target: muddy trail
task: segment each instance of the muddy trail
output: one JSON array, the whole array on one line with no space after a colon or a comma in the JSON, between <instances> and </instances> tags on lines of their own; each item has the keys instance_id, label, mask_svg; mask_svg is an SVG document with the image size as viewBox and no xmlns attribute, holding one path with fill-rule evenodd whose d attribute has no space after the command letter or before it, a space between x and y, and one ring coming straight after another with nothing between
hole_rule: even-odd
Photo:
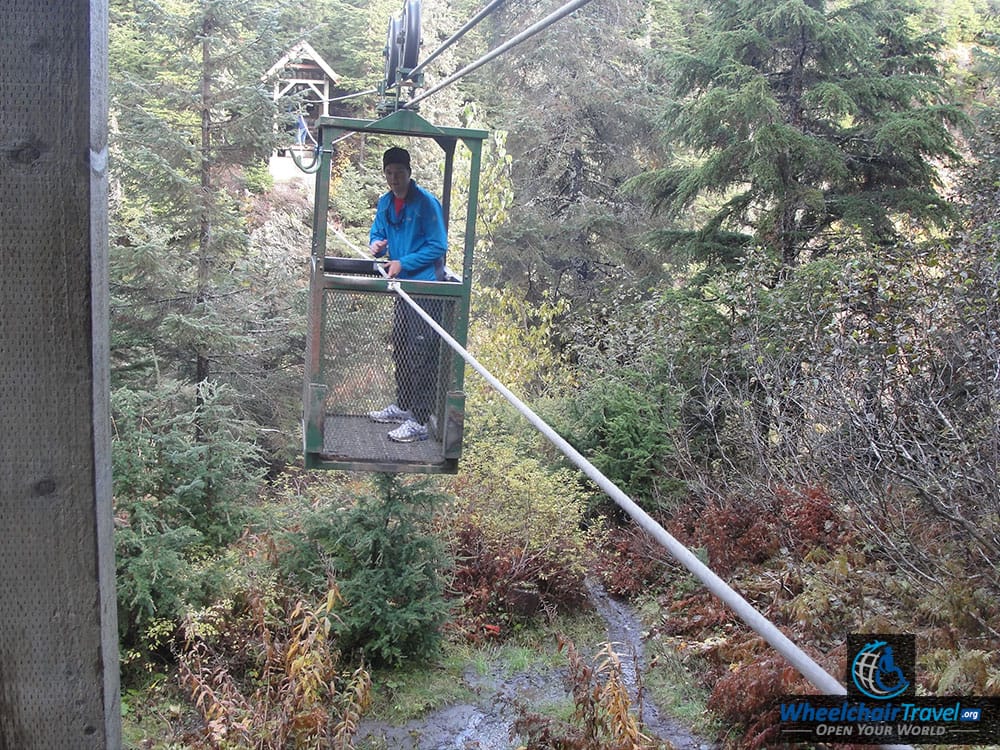
<instances>
[{"instance_id":1,"label":"muddy trail","mask_svg":"<svg viewBox=\"0 0 1000 750\"><path fill-rule=\"evenodd\" d=\"M447 706L399 726L373 721L363 722L356 741L358 747L367 750L511 750L522 744L513 729L521 706L540 713L548 707L564 705L571 700L566 685L567 669L563 667L533 668L510 674L501 663L494 664L483 674L471 665L465 669L461 679L475 697L475 701ZM621 662L623 678L635 705L637 689L636 664L644 664L642 630L639 620L626 605L615 600L592 582L588 587L590 602L606 623L606 641L611 643ZM695 736L689 729L660 710L644 695L642 705L644 732L661 740L677 750L712 750L715 746L711 741Z\"/></svg>"}]
</instances>

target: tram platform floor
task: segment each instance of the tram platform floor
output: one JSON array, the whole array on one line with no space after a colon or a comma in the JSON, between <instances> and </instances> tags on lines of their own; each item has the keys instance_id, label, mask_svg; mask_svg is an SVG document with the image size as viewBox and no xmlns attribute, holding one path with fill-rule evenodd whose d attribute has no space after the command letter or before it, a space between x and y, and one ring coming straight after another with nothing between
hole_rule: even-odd
<instances>
[{"instance_id":1,"label":"tram platform floor","mask_svg":"<svg viewBox=\"0 0 1000 750\"><path fill-rule=\"evenodd\" d=\"M395 464L439 464L444 461L442 443L432 434L427 440L408 443L400 443L390 440L386 434L397 425L376 423L365 416L327 415L324 422L323 458L329 460Z\"/></svg>"}]
</instances>

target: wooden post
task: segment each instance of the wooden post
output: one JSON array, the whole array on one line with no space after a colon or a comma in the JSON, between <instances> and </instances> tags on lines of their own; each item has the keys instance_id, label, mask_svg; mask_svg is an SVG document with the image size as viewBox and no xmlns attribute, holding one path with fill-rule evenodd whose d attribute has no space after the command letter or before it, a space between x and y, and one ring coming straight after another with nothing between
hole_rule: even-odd
<instances>
[{"instance_id":1,"label":"wooden post","mask_svg":"<svg viewBox=\"0 0 1000 750\"><path fill-rule=\"evenodd\" d=\"M121 745L110 469L108 356L107 205L107 0L4 0L0 6L0 750L118 749Z\"/></svg>"}]
</instances>

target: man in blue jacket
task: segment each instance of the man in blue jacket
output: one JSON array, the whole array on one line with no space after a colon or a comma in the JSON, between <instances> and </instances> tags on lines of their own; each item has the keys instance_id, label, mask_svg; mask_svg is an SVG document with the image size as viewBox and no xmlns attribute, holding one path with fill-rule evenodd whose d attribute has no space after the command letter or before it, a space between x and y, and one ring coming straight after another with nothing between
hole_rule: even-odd
<instances>
[{"instance_id":1,"label":"man in blue jacket","mask_svg":"<svg viewBox=\"0 0 1000 750\"><path fill-rule=\"evenodd\" d=\"M390 191L380 197L370 234L370 250L376 258L388 254L387 274L390 278L433 281L443 280L447 238L442 208L436 197L418 185L411 177L410 155L404 148L392 147L383 154L383 173ZM428 439L427 423L433 406L434 388L437 378L439 343L438 336L404 300L396 298L392 336L397 402L368 415L373 421L400 425L388 433L389 438L398 442L412 442ZM441 320L441 300L420 301L420 306L436 320Z\"/></svg>"}]
</instances>

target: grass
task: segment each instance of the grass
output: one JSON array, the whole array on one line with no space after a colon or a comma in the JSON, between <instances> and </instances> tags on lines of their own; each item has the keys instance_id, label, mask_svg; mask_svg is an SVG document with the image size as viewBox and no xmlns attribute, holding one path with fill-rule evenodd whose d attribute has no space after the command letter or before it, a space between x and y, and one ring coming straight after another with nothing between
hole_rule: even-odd
<instances>
[{"instance_id":1,"label":"grass","mask_svg":"<svg viewBox=\"0 0 1000 750\"><path fill-rule=\"evenodd\" d=\"M544 673L567 667L566 657L558 647L557 633L569 638L584 657L590 660L607 640L606 623L597 613L589 610L517 630L506 641L475 647L461 642L446 642L440 657L433 662L378 670L373 673L373 705L364 718L397 726L452 705L480 703L493 693L488 689L477 691L477 678L483 686L503 682L526 672ZM178 727L198 724L186 700L173 688L170 680L159 678L141 690L125 695L123 747L127 750L183 750ZM650 641L646 643L647 660L656 657L656 667L643 673L647 699L703 736L718 736L718 728L704 708L709 691L699 685L690 663L675 652L670 644ZM531 707L535 713L564 722L571 722L574 710L573 698L568 695L544 699ZM384 750L378 738L370 738L358 745L365 750Z\"/></svg>"},{"instance_id":2,"label":"grass","mask_svg":"<svg viewBox=\"0 0 1000 750\"><path fill-rule=\"evenodd\" d=\"M644 672L644 683L647 693L647 698L663 711L695 732L704 736L716 736L720 729L720 724L705 708L711 692L699 683L696 674L692 672L690 661L678 654L671 644L658 641L648 641L646 647L648 660L656 659L656 668Z\"/></svg>"},{"instance_id":3,"label":"grass","mask_svg":"<svg viewBox=\"0 0 1000 750\"><path fill-rule=\"evenodd\" d=\"M604 622L595 612L558 616L553 623L542 623L516 631L507 641L475 647L463 643L447 642L440 658L432 664L416 665L376 671L373 675L373 705L366 718L398 725L444 707L461 703L475 703L477 696L464 675L470 668L477 677L484 678L495 675L502 680L532 669L547 670L565 666L565 659L559 651L556 636L560 632L575 642L582 652L589 652L607 639ZM555 716L572 710L560 703L552 707Z\"/></svg>"},{"instance_id":4,"label":"grass","mask_svg":"<svg viewBox=\"0 0 1000 750\"><path fill-rule=\"evenodd\" d=\"M705 737L717 737L723 730L723 723L709 711L707 705L712 691L699 680L700 667L697 656L679 653L672 642L653 637L646 640L644 645L647 664L655 662L655 667L644 670L643 678L647 699L664 712L696 733ZM654 596L633 605L640 620L647 626L656 621L661 607Z\"/></svg>"},{"instance_id":5,"label":"grass","mask_svg":"<svg viewBox=\"0 0 1000 750\"><path fill-rule=\"evenodd\" d=\"M474 694L462 677L464 669L472 661L468 647L458 644L447 644L441 658L435 664L413 665L375 671L372 676L373 688L373 703L367 718L398 724L420 717L431 711L453 704L473 701Z\"/></svg>"},{"instance_id":6,"label":"grass","mask_svg":"<svg viewBox=\"0 0 1000 750\"><path fill-rule=\"evenodd\" d=\"M562 700L553 702L543 702L533 708L539 714L543 716L552 718L558 721L569 723L572 719L576 710L573 698L568 695Z\"/></svg>"},{"instance_id":7,"label":"grass","mask_svg":"<svg viewBox=\"0 0 1000 750\"><path fill-rule=\"evenodd\" d=\"M162 676L158 676L143 689L124 690L122 697L122 750L184 750L188 747L180 740L181 728L186 721L199 721L184 697Z\"/></svg>"}]
</instances>

